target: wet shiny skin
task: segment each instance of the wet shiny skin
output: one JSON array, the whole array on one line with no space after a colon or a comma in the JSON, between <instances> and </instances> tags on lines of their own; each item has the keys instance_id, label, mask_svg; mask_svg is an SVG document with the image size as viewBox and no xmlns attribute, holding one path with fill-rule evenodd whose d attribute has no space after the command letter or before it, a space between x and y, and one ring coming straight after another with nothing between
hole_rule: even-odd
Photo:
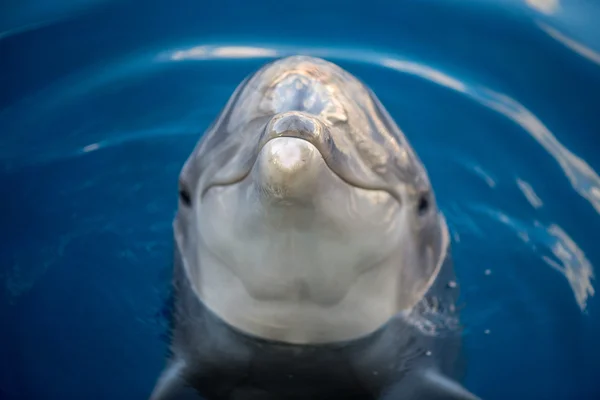
<instances>
[{"instance_id":1,"label":"wet shiny skin","mask_svg":"<svg viewBox=\"0 0 600 400\"><path fill-rule=\"evenodd\" d=\"M260 337L292 343L317 343L354 339L374 331L399 312L410 312L430 286L446 256L448 240L447 228L435 205L435 198L425 171L403 134L371 91L354 77L334 64L317 58L294 56L278 60L262 68L240 85L216 122L201 140L183 168L179 188L192 196L191 204L180 203L175 225L177 241L186 269L199 298L218 315L237 328ZM284 160L279 153L285 150L294 158Z\"/></svg>"}]
</instances>

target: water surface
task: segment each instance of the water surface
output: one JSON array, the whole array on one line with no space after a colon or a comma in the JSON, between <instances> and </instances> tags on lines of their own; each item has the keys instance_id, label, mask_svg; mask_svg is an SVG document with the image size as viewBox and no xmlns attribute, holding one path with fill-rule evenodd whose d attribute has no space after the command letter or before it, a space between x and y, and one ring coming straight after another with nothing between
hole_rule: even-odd
<instances>
[{"instance_id":1,"label":"water surface","mask_svg":"<svg viewBox=\"0 0 600 400\"><path fill-rule=\"evenodd\" d=\"M25 6L9 1L0 19L0 212L2 243L0 258L0 399L145 399L164 362L166 322L163 311L171 270L171 224L177 201L177 174L192 147L243 78L272 58L300 53L324 57L342 66L370 85L408 137L428 169L443 213L449 222L464 311L465 338L469 367L465 385L486 399L599 399L600 311L594 276L600 262L597 231L600 227L600 118L597 113L600 102L600 6L584 0L475 1L322 2L314 3L267 1L260 4L233 1L205 2L178 0L153 2L81 0L64 9L40 0Z\"/></svg>"}]
</instances>

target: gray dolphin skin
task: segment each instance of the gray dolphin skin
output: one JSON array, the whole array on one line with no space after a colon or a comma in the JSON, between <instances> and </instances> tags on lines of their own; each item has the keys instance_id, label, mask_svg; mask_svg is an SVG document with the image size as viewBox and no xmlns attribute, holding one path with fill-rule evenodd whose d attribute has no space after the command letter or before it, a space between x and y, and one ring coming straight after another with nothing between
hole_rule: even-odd
<instances>
[{"instance_id":1,"label":"gray dolphin skin","mask_svg":"<svg viewBox=\"0 0 600 400\"><path fill-rule=\"evenodd\" d=\"M373 92L353 75L327 60L306 56L290 56L266 64L239 85L216 120L203 135L180 172L178 211L174 221L173 310L169 359L151 395L152 400L176 399L303 400L337 399L470 400L479 399L459 383L464 369L456 303L458 292L450 252L450 240L445 220L439 211L427 172L405 137Z\"/></svg>"}]
</instances>

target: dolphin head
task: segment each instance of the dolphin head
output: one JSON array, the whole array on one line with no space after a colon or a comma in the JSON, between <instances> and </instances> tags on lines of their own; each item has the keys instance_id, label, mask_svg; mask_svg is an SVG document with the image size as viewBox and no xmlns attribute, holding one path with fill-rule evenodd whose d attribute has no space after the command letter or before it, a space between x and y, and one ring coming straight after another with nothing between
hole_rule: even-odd
<instances>
[{"instance_id":1,"label":"dolphin head","mask_svg":"<svg viewBox=\"0 0 600 400\"><path fill-rule=\"evenodd\" d=\"M293 342L311 342L349 339L374 331L401 310L409 310L420 300L433 281L445 256L448 242L447 231L425 169L403 134L374 94L359 80L338 66L318 58L295 56L277 60L263 67L240 84L221 113L199 142L182 169L179 181L179 206L174 224L177 246L189 277L199 297L210 308L234 326L260 336Z\"/></svg>"}]
</instances>

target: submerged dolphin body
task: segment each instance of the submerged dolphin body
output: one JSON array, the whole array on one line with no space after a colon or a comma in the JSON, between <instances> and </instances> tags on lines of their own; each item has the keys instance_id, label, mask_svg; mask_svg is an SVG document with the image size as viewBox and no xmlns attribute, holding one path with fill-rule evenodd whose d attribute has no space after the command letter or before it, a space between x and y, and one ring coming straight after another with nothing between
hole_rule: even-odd
<instances>
[{"instance_id":1,"label":"submerged dolphin body","mask_svg":"<svg viewBox=\"0 0 600 400\"><path fill-rule=\"evenodd\" d=\"M171 356L150 397L154 400L194 398L199 395L207 399L317 399L477 399L458 382L460 335L455 328L446 329L444 335L427 333L421 328L457 318L454 303L457 296L449 250L447 225L438 210L426 171L404 136L374 94L355 77L334 64L318 58L295 55L269 63L242 82L189 157L180 174L178 211L175 221L174 314L172 324Z\"/></svg>"}]
</instances>

